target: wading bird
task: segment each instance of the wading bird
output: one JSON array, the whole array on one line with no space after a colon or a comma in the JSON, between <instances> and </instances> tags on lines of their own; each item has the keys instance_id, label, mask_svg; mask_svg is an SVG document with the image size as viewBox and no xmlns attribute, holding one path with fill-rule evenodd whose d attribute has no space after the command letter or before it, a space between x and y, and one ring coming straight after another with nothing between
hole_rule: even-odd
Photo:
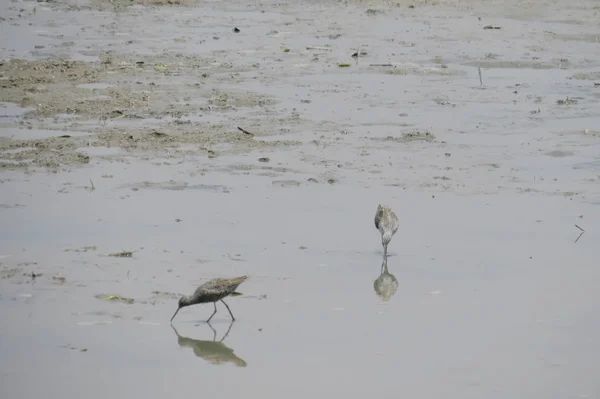
<instances>
[{"instance_id":1,"label":"wading bird","mask_svg":"<svg viewBox=\"0 0 600 399\"><path fill-rule=\"evenodd\" d=\"M383 206L379 203L377 210L374 221L375 222L375 226L379 231L381 235L382 239L382 244L384 251L384 257L387 257L387 247L393 236L396 232L399 225L397 216L393 212L388 206Z\"/></svg>"},{"instance_id":2,"label":"wading bird","mask_svg":"<svg viewBox=\"0 0 600 399\"><path fill-rule=\"evenodd\" d=\"M229 278L231 279L218 278L211 280L199 286L193 294L189 296L184 295L179 300L177 309L171 319L171 323L181 308L193 305L212 302L214 306L214 311L207 321L208 323L217 312L216 302L220 300L226 307L230 314L233 322L235 319L228 305L224 302L224 298L234 293L238 286L246 280L249 276L240 276L242 277Z\"/></svg>"}]
</instances>

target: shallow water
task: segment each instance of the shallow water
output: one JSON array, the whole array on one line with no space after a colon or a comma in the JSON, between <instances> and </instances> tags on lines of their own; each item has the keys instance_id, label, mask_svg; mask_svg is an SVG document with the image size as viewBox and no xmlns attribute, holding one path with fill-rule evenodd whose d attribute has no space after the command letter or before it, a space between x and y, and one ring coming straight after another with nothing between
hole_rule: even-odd
<instances>
[{"instance_id":1,"label":"shallow water","mask_svg":"<svg viewBox=\"0 0 600 399\"><path fill-rule=\"evenodd\" d=\"M206 396L228 398L378 397L383 398L600 398L596 368L600 319L598 251L600 215L599 160L600 93L591 77L600 70L596 2L492 5L479 3L387 4L198 2L191 7L114 7L110 3L73 1L56 5L28 1L0 5L7 20L0 23L3 57L45 58L56 51L73 59L96 61L107 52L156 55L168 50L213 58L223 64L217 71L203 64L151 78L160 99L130 105L142 118L98 118L75 113L36 117L9 103L0 108L0 141L38 139L69 134L77 141L49 149L63 156L69 145L90 157L88 164L0 170L0 371L0 397L13 398L55 397L74 398ZM85 135L118 128L133 134L147 127L171 134L165 121L187 123L199 132L224 123L231 138L239 125L256 134L247 149L228 152L234 139L204 144L193 141L139 149L120 145L116 138L103 147ZM208 278L250 275L238 290L244 295L226 299L237 320L232 324L223 304L209 326L210 304L183 309L169 325L179 295L190 293ZM377 203L390 205L400 219L400 228L390 244L388 266L399 287L387 300L377 295L383 252L373 220ZM145 82L145 70L134 76L116 76L112 82L71 83L100 97L104 90ZM184 92L197 82L220 91L209 99ZM163 113L144 115L151 101L164 101ZM205 108L179 116L175 105L184 103ZM224 92L236 107L217 107ZM4 158L24 152L8 143ZM349 56L360 48L369 54L356 60ZM501 30L483 30L487 24L503 26ZM427 131L435 137L404 135ZM198 73L207 69L212 75L201 80ZM131 251L131 257L110 256ZM205 145L218 154L207 155ZM568 98L578 103L558 104Z\"/></svg>"},{"instance_id":2,"label":"shallow water","mask_svg":"<svg viewBox=\"0 0 600 399\"><path fill-rule=\"evenodd\" d=\"M596 289L598 276L595 244L599 237L592 229L574 243L579 232L572 224L583 213L586 226L595 226L600 218L597 207L560 198L513 196L467 196L402 193L396 188L382 188L375 192L354 186L321 186L280 189L253 184L249 188L232 182L228 193L199 190L144 190L112 189L97 181L95 191L73 190L67 195L58 193L61 177L49 174L42 183L12 181L15 196L7 200L25 206L10 212L2 209L3 232L1 252L11 264L38 262L19 267L19 275L2 281L2 314L11 323L2 323L1 372L5 381L35 374L39 384L2 384L10 397L87 395L92 397L183 393L195 391L200 383L206 395L272 397L285 390L289 398L322 393L355 397L372 394L391 398L399 392L424 397L445 394L470 397L511 397L526 394L555 397L594 393L597 317ZM187 293L208 277L250 274L251 278L238 289L245 295L226 300L237 318L222 346L208 344L214 333L203 321L213 312L210 305L185 308L173 322L183 340L179 340L167 322L176 308L176 299L152 292ZM390 247L389 270L398 279L399 289L387 303L377 296L373 285L381 266L381 246L370 213L381 197L396 205L402 224ZM227 310L221 305L211 324L222 338L230 324ZM98 294L121 295L135 299L135 304L111 303L93 297ZM136 251L131 258L110 258L105 255L124 250ZM84 252L64 252L93 245L98 248ZM153 175L160 182L165 168L156 168ZM44 273L32 280L20 273ZM64 283L51 279L63 275ZM84 171L71 175L75 181ZM34 186L38 196L29 196Z\"/></svg>"}]
</instances>

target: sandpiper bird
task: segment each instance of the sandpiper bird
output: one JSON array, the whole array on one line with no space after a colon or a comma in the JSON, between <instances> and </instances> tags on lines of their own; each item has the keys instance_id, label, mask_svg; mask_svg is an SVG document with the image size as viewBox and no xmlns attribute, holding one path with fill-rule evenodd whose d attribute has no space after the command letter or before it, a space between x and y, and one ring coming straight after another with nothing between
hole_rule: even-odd
<instances>
[{"instance_id":1,"label":"sandpiper bird","mask_svg":"<svg viewBox=\"0 0 600 399\"><path fill-rule=\"evenodd\" d=\"M384 257L387 257L387 247L393 236L396 232L399 226L397 217L389 207L384 205L378 204L377 210L374 221L375 223L375 227L380 231L382 238L382 243L384 251Z\"/></svg>"},{"instance_id":2,"label":"sandpiper bird","mask_svg":"<svg viewBox=\"0 0 600 399\"><path fill-rule=\"evenodd\" d=\"M233 322L235 319L228 305L224 302L224 298L234 293L238 286L246 280L249 276L239 276L241 277L229 278L231 279L218 278L211 280L199 286L193 294L189 296L184 295L179 300L177 309L171 319L171 323L181 308L193 305L212 302L214 306L214 311L207 321L208 323L217 312L216 302L220 300L226 307L230 314Z\"/></svg>"}]
</instances>

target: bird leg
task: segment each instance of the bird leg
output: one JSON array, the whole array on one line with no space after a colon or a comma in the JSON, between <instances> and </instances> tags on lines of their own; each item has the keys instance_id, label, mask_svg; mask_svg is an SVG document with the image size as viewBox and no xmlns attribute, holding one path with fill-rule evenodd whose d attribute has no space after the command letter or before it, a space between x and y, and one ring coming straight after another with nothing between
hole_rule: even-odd
<instances>
[{"instance_id":1,"label":"bird leg","mask_svg":"<svg viewBox=\"0 0 600 399\"><path fill-rule=\"evenodd\" d=\"M216 341L216 331L212 326L210 323L210 322L207 321L208 326L210 327L213 332L213 342Z\"/></svg>"},{"instance_id":2,"label":"bird leg","mask_svg":"<svg viewBox=\"0 0 600 399\"><path fill-rule=\"evenodd\" d=\"M229 327L227 331L219 342L223 342L228 335L233 325L233 320L232 320Z\"/></svg>"},{"instance_id":3,"label":"bird leg","mask_svg":"<svg viewBox=\"0 0 600 399\"><path fill-rule=\"evenodd\" d=\"M383 260L382 266L381 275L385 274L389 274L388 268L387 257L384 257L384 262Z\"/></svg>"},{"instance_id":4,"label":"bird leg","mask_svg":"<svg viewBox=\"0 0 600 399\"><path fill-rule=\"evenodd\" d=\"M232 313L229 307L223 300L222 298L221 301L224 305L225 305L231 316L233 322L234 320L235 322L235 318Z\"/></svg>"},{"instance_id":5,"label":"bird leg","mask_svg":"<svg viewBox=\"0 0 600 399\"><path fill-rule=\"evenodd\" d=\"M216 302L213 302L214 306L214 311L207 321L207 323L210 322L210 321L215 314L217 313Z\"/></svg>"},{"instance_id":6,"label":"bird leg","mask_svg":"<svg viewBox=\"0 0 600 399\"><path fill-rule=\"evenodd\" d=\"M384 258L387 258L387 248L388 244L386 243L383 244L384 250Z\"/></svg>"}]
</instances>

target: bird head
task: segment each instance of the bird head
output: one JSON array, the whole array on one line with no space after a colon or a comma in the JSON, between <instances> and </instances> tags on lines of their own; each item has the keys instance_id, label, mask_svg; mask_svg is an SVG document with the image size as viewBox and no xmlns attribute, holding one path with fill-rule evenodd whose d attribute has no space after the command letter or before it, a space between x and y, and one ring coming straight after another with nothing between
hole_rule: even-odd
<instances>
[{"instance_id":1,"label":"bird head","mask_svg":"<svg viewBox=\"0 0 600 399\"><path fill-rule=\"evenodd\" d=\"M173 320L181 308L189 305L189 303L186 297L184 296L183 296L179 299L178 303L178 307L171 319L171 323Z\"/></svg>"}]
</instances>

